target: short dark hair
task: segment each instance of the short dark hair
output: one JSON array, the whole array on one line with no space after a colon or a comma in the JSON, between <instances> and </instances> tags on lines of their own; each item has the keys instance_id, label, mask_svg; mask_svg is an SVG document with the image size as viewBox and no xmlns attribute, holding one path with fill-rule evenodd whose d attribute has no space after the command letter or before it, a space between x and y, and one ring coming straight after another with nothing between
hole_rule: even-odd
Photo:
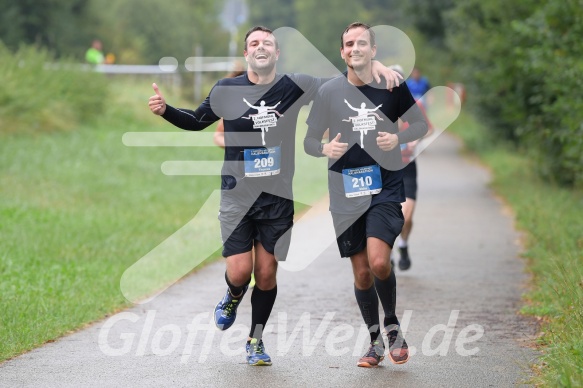
<instances>
[{"instance_id":1,"label":"short dark hair","mask_svg":"<svg viewBox=\"0 0 583 388\"><path fill-rule=\"evenodd\" d=\"M270 29L266 27L262 26L255 26L248 30L245 36L244 43L244 48L246 51L247 47L247 40L249 36L250 35L254 32L258 31L262 31L273 35L273 31ZM274 35L276 47L277 50L279 48L277 40Z\"/></svg>"},{"instance_id":2,"label":"short dark hair","mask_svg":"<svg viewBox=\"0 0 583 388\"><path fill-rule=\"evenodd\" d=\"M372 30L370 26L364 23L358 22L354 22L350 24L349 24L346 28L341 35L341 48L343 48L343 38L346 33L350 30L356 28L361 27L368 31L369 32L370 42L371 46L374 46L376 42L375 39L375 35L374 30Z\"/></svg>"}]
</instances>

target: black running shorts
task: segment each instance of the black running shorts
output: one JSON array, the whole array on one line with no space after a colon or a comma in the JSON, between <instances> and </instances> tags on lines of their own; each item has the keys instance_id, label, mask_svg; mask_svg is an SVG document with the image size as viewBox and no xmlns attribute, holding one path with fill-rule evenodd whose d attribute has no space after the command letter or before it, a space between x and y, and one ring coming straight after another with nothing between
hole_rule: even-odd
<instances>
[{"instance_id":1,"label":"black running shorts","mask_svg":"<svg viewBox=\"0 0 583 388\"><path fill-rule=\"evenodd\" d=\"M287 255L291 238L291 229L293 225L294 208L293 201L286 200L280 202L260 207L251 207L246 214L231 212L220 212L219 217L223 247L222 255L226 257L251 251L255 242L260 242L267 252L274 254L279 261L284 261Z\"/></svg>"},{"instance_id":2,"label":"black running shorts","mask_svg":"<svg viewBox=\"0 0 583 388\"><path fill-rule=\"evenodd\" d=\"M337 244L342 257L348 257L352 256L366 248L368 237L375 237L385 242L392 248L397 237L401 232L404 222L404 218L402 212L400 203L390 202L384 202L376 205L368 209L364 214L360 216L332 213L333 220L337 238Z\"/></svg>"},{"instance_id":3,"label":"black running shorts","mask_svg":"<svg viewBox=\"0 0 583 388\"><path fill-rule=\"evenodd\" d=\"M404 167L403 172L403 181L405 193L406 198L410 198L411 199L416 200L417 190L417 171L416 162L412 161Z\"/></svg>"}]
</instances>

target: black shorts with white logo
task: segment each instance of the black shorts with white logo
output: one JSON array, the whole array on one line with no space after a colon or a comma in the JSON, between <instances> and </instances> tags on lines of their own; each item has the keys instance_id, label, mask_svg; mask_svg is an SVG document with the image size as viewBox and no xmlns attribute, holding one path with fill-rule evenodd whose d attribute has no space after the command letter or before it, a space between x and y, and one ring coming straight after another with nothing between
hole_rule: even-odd
<instances>
[{"instance_id":1,"label":"black shorts with white logo","mask_svg":"<svg viewBox=\"0 0 583 388\"><path fill-rule=\"evenodd\" d=\"M294 209L293 201L283 199L279 202L259 207L255 205L249 209L246 214L233 212L220 212L219 217L223 247L222 256L227 257L251 251L254 243L260 242L267 252L274 254L279 261L284 261L287 255L291 238L291 230L293 225Z\"/></svg>"},{"instance_id":2,"label":"black shorts with white logo","mask_svg":"<svg viewBox=\"0 0 583 388\"><path fill-rule=\"evenodd\" d=\"M368 237L375 237L385 242L392 248L397 237L401 232L404 222L404 218L402 212L400 203L392 202L385 202L373 206L360 216L335 213L332 213L333 220L337 238L337 244L340 251L341 257L348 257L352 256L366 248Z\"/></svg>"}]
</instances>

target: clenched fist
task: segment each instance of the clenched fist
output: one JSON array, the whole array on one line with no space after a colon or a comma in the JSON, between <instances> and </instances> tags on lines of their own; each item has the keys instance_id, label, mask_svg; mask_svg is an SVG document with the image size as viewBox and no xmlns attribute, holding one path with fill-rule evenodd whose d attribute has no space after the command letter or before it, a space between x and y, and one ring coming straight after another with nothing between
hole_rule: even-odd
<instances>
[{"instance_id":1,"label":"clenched fist","mask_svg":"<svg viewBox=\"0 0 583 388\"><path fill-rule=\"evenodd\" d=\"M386 132L378 132L377 143L377 144L381 150L386 151L390 151L399 145L399 140L397 135L395 134L390 133Z\"/></svg>"}]
</instances>

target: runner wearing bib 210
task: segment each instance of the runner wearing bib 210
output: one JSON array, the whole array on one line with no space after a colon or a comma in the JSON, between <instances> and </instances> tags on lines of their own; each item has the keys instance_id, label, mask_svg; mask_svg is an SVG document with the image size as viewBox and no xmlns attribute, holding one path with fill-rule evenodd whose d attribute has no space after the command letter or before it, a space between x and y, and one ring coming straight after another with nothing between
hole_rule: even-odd
<instances>
[{"instance_id":1,"label":"runner wearing bib 210","mask_svg":"<svg viewBox=\"0 0 583 388\"><path fill-rule=\"evenodd\" d=\"M318 157L327 156L330 205L339 250L342 257L350 257L354 276L354 290L357 303L370 334L370 345L364 356L359 359L357 365L363 367L376 367L385 357L385 343L381 336L378 312L379 298L385 314L383 325L388 338L389 356L394 364L403 364L409 359L408 347L401 332L395 312L396 298L396 279L390 263L390 255L393 245L403 226L401 203L405 200L402 176L401 150L399 146L422 137L427 131L427 124L406 85L402 84L398 91L389 93L374 81L371 72L371 64L376 52L374 31L362 23L353 23L347 27L342 36L341 54L348 67L347 73L332 80L320 87L307 121L308 130L304 143L306 153ZM406 131L399 132L397 126L399 117L411 124ZM322 144L322 138L327 128L332 141Z\"/></svg>"}]
</instances>

